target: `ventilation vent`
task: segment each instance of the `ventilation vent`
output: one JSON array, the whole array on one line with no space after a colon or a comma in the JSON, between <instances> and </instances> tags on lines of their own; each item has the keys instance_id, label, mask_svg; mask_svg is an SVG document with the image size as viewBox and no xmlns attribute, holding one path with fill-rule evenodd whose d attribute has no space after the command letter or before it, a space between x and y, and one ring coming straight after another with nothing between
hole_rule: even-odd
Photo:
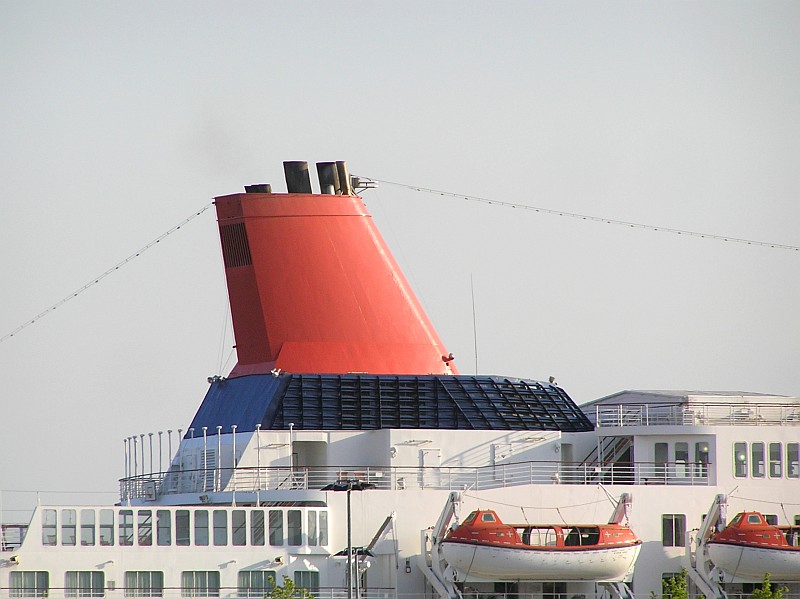
<instances>
[{"instance_id":1,"label":"ventilation vent","mask_svg":"<svg viewBox=\"0 0 800 599\"><path fill-rule=\"evenodd\" d=\"M252 261L247 234L244 223L236 223L238 224L225 225L220 227L220 231L224 262L226 268L231 268L251 265Z\"/></svg>"}]
</instances>

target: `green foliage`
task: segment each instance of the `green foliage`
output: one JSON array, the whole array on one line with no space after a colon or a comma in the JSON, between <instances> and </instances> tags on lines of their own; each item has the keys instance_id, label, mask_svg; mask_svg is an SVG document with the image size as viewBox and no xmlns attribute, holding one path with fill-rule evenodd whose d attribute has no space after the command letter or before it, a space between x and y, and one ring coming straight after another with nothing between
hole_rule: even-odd
<instances>
[{"instance_id":1,"label":"green foliage","mask_svg":"<svg viewBox=\"0 0 800 599\"><path fill-rule=\"evenodd\" d=\"M784 593L789 592L787 587L773 587L770 581L770 573L765 573L761 588L754 588L752 595L752 599L783 599Z\"/></svg>"},{"instance_id":2,"label":"green foliage","mask_svg":"<svg viewBox=\"0 0 800 599\"><path fill-rule=\"evenodd\" d=\"M296 587L292 579L284 575L282 585L277 585L275 579L269 576L269 581L273 586L272 590L265 596L265 599L315 599L313 595L308 589Z\"/></svg>"},{"instance_id":3,"label":"green foliage","mask_svg":"<svg viewBox=\"0 0 800 599\"><path fill-rule=\"evenodd\" d=\"M668 579L662 580L662 596L666 599L689 599L687 583L686 569L682 569L680 573Z\"/></svg>"}]
</instances>

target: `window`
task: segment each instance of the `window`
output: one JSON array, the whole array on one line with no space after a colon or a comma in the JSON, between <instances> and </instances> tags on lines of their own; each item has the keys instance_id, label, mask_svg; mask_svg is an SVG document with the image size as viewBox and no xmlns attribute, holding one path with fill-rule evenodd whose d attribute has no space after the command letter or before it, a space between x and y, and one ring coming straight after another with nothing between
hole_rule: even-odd
<instances>
[{"instance_id":1,"label":"window","mask_svg":"<svg viewBox=\"0 0 800 599\"><path fill-rule=\"evenodd\" d=\"M747 444L744 442L736 442L734 445L734 477L746 477L748 468L747 461Z\"/></svg>"},{"instance_id":2,"label":"window","mask_svg":"<svg viewBox=\"0 0 800 599\"><path fill-rule=\"evenodd\" d=\"M705 477L708 475L709 453L709 442L699 442L695 444L695 474L700 477Z\"/></svg>"},{"instance_id":3,"label":"window","mask_svg":"<svg viewBox=\"0 0 800 599\"><path fill-rule=\"evenodd\" d=\"M751 473L752 477L759 478L763 478L765 475L765 457L764 442L755 442L751 444L751 462L752 460L751 469L752 467Z\"/></svg>"},{"instance_id":4,"label":"window","mask_svg":"<svg viewBox=\"0 0 800 599\"><path fill-rule=\"evenodd\" d=\"M654 451L655 475L659 477L666 477L666 466L668 459L668 444L666 443L660 442L655 444Z\"/></svg>"},{"instance_id":5,"label":"window","mask_svg":"<svg viewBox=\"0 0 800 599\"><path fill-rule=\"evenodd\" d=\"M283 514L282 510L269 510L269 544L275 546L279 546L284 544L283 533Z\"/></svg>"},{"instance_id":6,"label":"window","mask_svg":"<svg viewBox=\"0 0 800 599\"><path fill-rule=\"evenodd\" d=\"M317 518L317 512L314 510L309 510L307 514L307 520L308 524L307 533L307 544L310 546L314 546L318 545Z\"/></svg>"},{"instance_id":7,"label":"window","mask_svg":"<svg viewBox=\"0 0 800 599\"><path fill-rule=\"evenodd\" d=\"M110 509L101 509L99 515L99 542L101 546L113 546L114 542L114 510Z\"/></svg>"},{"instance_id":8,"label":"window","mask_svg":"<svg viewBox=\"0 0 800 599\"><path fill-rule=\"evenodd\" d=\"M65 597L104 597L104 572L100 571L67 571L65 574Z\"/></svg>"},{"instance_id":9,"label":"window","mask_svg":"<svg viewBox=\"0 0 800 599\"><path fill-rule=\"evenodd\" d=\"M190 543L190 518L188 510L176 510L175 515L176 545L179 546L188 546Z\"/></svg>"},{"instance_id":10,"label":"window","mask_svg":"<svg viewBox=\"0 0 800 599\"><path fill-rule=\"evenodd\" d=\"M182 596L187 597L218 597L220 593L220 575L219 571L183 571L181 578L181 588Z\"/></svg>"},{"instance_id":11,"label":"window","mask_svg":"<svg viewBox=\"0 0 800 599\"><path fill-rule=\"evenodd\" d=\"M319 593L319 571L295 571L294 576L294 582L296 587L306 589L312 593Z\"/></svg>"},{"instance_id":12,"label":"window","mask_svg":"<svg viewBox=\"0 0 800 599\"><path fill-rule=\"evenodd\" d=\"M688 468L689 456L688 442L676 442L674 451L675 457L675 464L676 476L682 478L686 478L689 474Z\"/></svg>"},{"instance_id":13,"label":"window","mask_svg":"<svg viewBox=\"0 0 800 599\"><path fill-rule=\"evenodd\" d=\"M678 589L685 588L686 582L686 576L685 571L675 573L662 573L662 599L672 599Z\"/></svg>"},{"instance_id":14,"label":"window","mask_svg":"<svg viewBox=\"0 0 800 599\"><path fill-rule=\"evenodd\" d=\"M240 571L238 575L238 596L261 599L273 590L276 577L276 571L260 571Z\"/></svg>"},{"instance_id":15,"label":"window","mask_svg":"<svg viewBox=\"0 0 800 599\"><path fill-rule=\"evenodd\" d=\"M297 546L302 545L302 512L299 510L288 510L287 515L287 527L288 545L293 546Z\"/></svg>"},{"instance_id":16,"label":"window","mask_svg":"<svg viewBox=\"0 0 800 599\"><path fill-rule=\"evenodd\" d=\"M171 513L167 510L158 510L157 513L156 525L157 537L157 544L160 546L167 546L171 545Z\"/></svg>"},{"instance_id":17,"label":"window","mask_svg":"<svg viewBox=\"0 0 800 599\"><path fill-rule=\"evenodd\" d=\"M325 511L319 511L319 545L323 546L327 546L329 542L328 539L328 513Z\"/></svg>"},{"instance_id":18,"label":"window","mask_svg":"<svg viewBox=\"0 0 800 599\"><path fill-rule=\"evenodd\" d=\"M662 517L662 542L664 547L685 547L686 518L685 515L681 514L664 514Z\"/></svg>"},{"instance_id":19,"label":"window","mask_svg":"<svg viewBox=\"0 0 800 599\"><path fill-rule=\"evenodd\" d=\"M247 528L246 523L246 512L243 510L233 510L231 514L231 543L235 546L242 546L246 545Z\"/></svg>"},{"instance_id":20,"label":"window","mask_svg":"<svg viewBox=\"0 0 800 599\"><path fill-rule=\"evenodd\" d=\"M55 546L57 543L57 511L52 509L44 509L42 516L42 544L45 546Z\"/></svg>"},{"instance_id":21,"label":"window","mask_svg":"<svg viewBox=\"0 0 800 599\"><path fill-rule=\"evenodd\" d=\"M95 546L95 511L92 509L81 510L81 546Z\"/></svg>"},{"instance_id":22,"label":"window","mask_svg":"<svg viewBox=\"0 0 800 599\"><path fill-rule=\"evenodd\" d=\"M224 510L214 510L213 513L214 541L214 546L222 546L227 545L227 512Z\"/></svg>"},{"instance_id":23,"label":"window","mask_svg":"<svg viewBox=\"0 0 800 599\"><path fill-rule=\"evenodd\" d=\"M253 510L250 512L251 524L251 545L262 546L265 544L264 513L264 510Z\"/></svg>"},{"instance_id":24,"label":"window","mask_svg":"<svg viewBox=\"0 0 800 599\"><path fill-rule=\"evenodd\" d=\"M72 546L76 545L77 521L76 510L72 509L62 509L61 514L61 529L62 545L68 545Z\"/></svg>"},{"instance_id":25,"label":"window","mask_svg":"<svg viewBox=\"0 0 800 599\"><path fill-rule=\"evenodd\" d=\"M124 576L125 584L125 597L162 597L164 588L163 579L163 572L157 571L126 571Z\"/></svg>"},{"instance_id":26,"label":"window","mask_svg":"<svg viewBox=\"0 0 800 599\"><path fill-rule=\"evenodd\" d=\"M207 510L198 510L194 512L194 533L195 537L194 544L196 545L205 546L209 545L209 518Z\"/></svg>"},{"instance_id":27,"label":"window","mask_svg":"<svg viewBox=\"0 0 800 599\"><path fill-rule=\"evenodd\" d=\"M133 545L133 510L120 510L119 515L119 545L124 546L129 546Z\"/></svg>"},{"instance_id":28,"label":"window","mask_svg":"<svg viewBox=\"0 0 800 599\"><path fill-rule=\"evenodd\" d=\"M14 598L29 597L44 597L48 595L49 591L49 573L46 571L12 571L9 577L10 597Z\"/></svg>"},{"instance_id":29,"label":"window","mask_svg":"<svg viewBox=\"0 0 800 599\"><path fill-rule=\"evenodd\" d=\"M793 443L786 443L786 475L790 478L800 478L800 443L793 442Z\"/></svg>"},{"instance_id":30,"label":"window","mask_svg":"<svg viewBox=\"0 0 800 599\"><path fill-rule=\"evenodd\" d=\"M153 539L152 536L152 530L153 526L152 521L152 510L138 510L138 545L143 546L152 546Z\"/></svg>"},{"instance_id":31,"label":"window","mask_svg":"<svg viewBox=\"0 0 800 599\"><path fill-rule=\"evenodd\" d=\"M566 599L567 595L567 584L564 582L544 582L542 585L542 599Z\"/></svg>"},{"instance_id":32,"label":"window","mask_svg":"<svg viewBox=\"0 0 800 599\"><path fill-rule=\"evenodd\" d=\"M773 443L769 443L768 449L769 453L769 476L773 478L778 478L782 476L782 444L778 441Z\"/></svg>"},{"instance_id":33,"label":"window","mask_svg":"<svg viewBox=\"0 0 800 599\"><path fill-rule=\"evenodd\" d=\"M764 514L764 518L767 524L775 526L779 525L778 524L778 518L776 514Z\"/></svg>"}]
</instances>

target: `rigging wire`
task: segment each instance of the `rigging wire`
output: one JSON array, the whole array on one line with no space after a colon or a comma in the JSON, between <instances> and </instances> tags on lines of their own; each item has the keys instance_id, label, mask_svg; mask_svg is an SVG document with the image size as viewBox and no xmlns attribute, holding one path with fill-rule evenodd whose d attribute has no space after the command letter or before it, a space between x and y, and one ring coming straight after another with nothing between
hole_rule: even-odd
<instances>
[{"instance_id":1,"label":"rigging wire","mask_svg":"<svg viewBox=\"0 0 800 599\"><path fill-rule=\"evenodd\" d=\"M180 229L194 219L202 214L214 204L210 202L194 213L137 251L99 275L94 278L72 293L25 322L10 332L0 338L1 343L14 336L29 326L33 324L56 309L98 283L114 272L137 258L143 253L161 241Z\"/></svg>"},{"instance_id":2,"label":"rigging wire","mask_svg":"<svg viewBox=\"0 0 800 599\"><path fill-rule=\"evenodd\" d=\"M758 503L762 503L774 505L779 505L783 508L784 505L792 506L796 506L800 505L800 503L773 501L762 499L749 498L738 495L729 494L728 497L750 502Z\"/></svg>"},{"instance_id":3,"label":"rigging wire","mask_svg":"<svg viewBox=\"0 0 800 599\"><path fill-rule=\"evenodd\" d=\"M746 239L700 232L625 221L614 219L521 204L433 189L408 184L377 179L370 179L375 182L404 188L423 193L427 193L469 201L510 208L528 210L551 215L609 224L673 234L690 236L713 240L751 245L785 250L800 251L800 246L763 241Z\"/></svg>"},{"instance_id":4,"label":"rigging wire","mask_svg":"<svg viewBox=\"0 0 800 599\"><path fill-rule=\"evenodd\" d=\"M506 503L494 500L490 500L483 497L474 496L467 493L462 493L463 496L480 501L482 503L487 503L523 509L540 510L556 510L572 508L583 507L605 503L607 499L602 499L584 503L562 506L551 507L541 506L523 506L516 504Z\"/></svg>"}]
</instances>

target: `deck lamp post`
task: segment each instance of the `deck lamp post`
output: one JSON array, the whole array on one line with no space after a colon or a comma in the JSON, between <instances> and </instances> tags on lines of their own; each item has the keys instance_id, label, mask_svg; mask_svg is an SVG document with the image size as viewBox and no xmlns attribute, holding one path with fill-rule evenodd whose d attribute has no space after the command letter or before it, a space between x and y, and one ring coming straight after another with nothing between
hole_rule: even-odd
<instances>
[{"instance_id":1,"label":"deck lamp post","mask_svg":"<svg viewBox=\"0 0 800 599\"><path fill-rule=\"evenodd\" d=\"M325 486L321 490L328 491L347 492L346 500L347 510L347 581L348 585L347 592L347 599L353 599L353 589L355 581L355 593L356 599L359 599L359 573L357 567L355 577L353 575L353 564L358 560L353 559L352 533L351 526L352 522L351 517L351 491L363 491L374 487L374 484L356 479L341 479Z\"/></svg>"}]
</instances>

